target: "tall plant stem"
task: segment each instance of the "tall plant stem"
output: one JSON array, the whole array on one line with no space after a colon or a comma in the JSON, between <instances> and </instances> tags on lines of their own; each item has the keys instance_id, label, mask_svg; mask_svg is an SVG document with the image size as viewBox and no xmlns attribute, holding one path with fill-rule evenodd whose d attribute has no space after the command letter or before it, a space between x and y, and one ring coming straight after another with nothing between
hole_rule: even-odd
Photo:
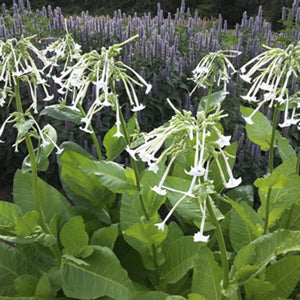
<instances>
[{"instance_id":1,"label":"tall plant stem","mask_svg":"<svg viewBox=\"0 0 300 300\"><path fill-rule=\"evenodd\" d=\"M223 288L224 290L228 288L229 280L229 269L226 252L226 247L224 238L221 227L213 210L211 203L212 200L211 197L208 197L207 206L207 208L209 212L211 220L213 224L216 228L216 234L218 242L220 252L221 256L221 260L223 273ZM225 299L225 297L222 293L221 299Z\"/></svg>"},{"instance_id":2,"label":"tall plant stem","mask_svg":"<svg viewBox=\"0 0 300 300\"><path fill-rule=\"evenodd\" d=\"M29 155L31 166L32 193L34 204L36 210L39 214L40 218L41 226L44 232L48 234L52 234L51 233L46 223L45 216L42 209L41 205L39 192L38 187L38 175L36 159L32 142L30 137L28 133L26 133L25 136L25 140L27 148ZM20 80L16 79L15 90L15 96L17 108L18 112L23 113L23 110L20 96L19 81ZM61 257L60 252L58 245L56 245L51 247L51 249L55 256L58 262L60 262Z\"/></svg>"},{"instance_id":3,"label":"tall plant stem","mask_svg":"<svg viewBox=\"0 0 300 300\"><path fill-rule=\"evenodd\" d=\"M102 152L101 151L98 140L97 139L95 132L91 124L88 127L88 128L91 132L92 141L93 141L96 150L97 156L99 161L103 160ZM86 114L81 104L79 102L78 105L80 111L85 118Z\"/></svg>"},{"instance_id":4,"label":"tall plant stem","mask_svg":"<svg viewBox=\"0 0 300 300\"><path fill-rule=\"evenodd\" d=\"M270 145L269 167L269 169L270 175L273 171L274 165L274 148L276 129L277 125L278 113L279 111L277 106L275 106L274 113L273 117L272 130ZM271 196L271 192L272 188L270 186L268 189L266 202L265 215L264 234L266 234L268 229L269 218L270 206Z\"/></svg>"},{"instance_id":5,"label":"tall plant stem","mask_svg":"<svg viewBox=\"0 0 300 300\"><path fill-rule=\"evenodd\" d=\"M299 151L296 165L296 175L298 175L299 177L300 173L299 175L300 169L300 153Z\"/></svg>"},{"instance_id":6,"label":"tall plant stem","mask_svg":"<svg viewBox=\"0 0 300 300\"><path fill-rule=\"evenodd\" d=\"M271 139L270 144L270 148L269 165L269 171L271 174L273 170L274 160L274 148L275 136L277 124L278 114L279 111L277 106L275 106L273 118L272 129Z\"/></svg>"},{"instance_id":7,"label":"tall plant stem","mask_svg":"<svg viewBox=\"0 0 300 300\"><path fill-rule=\"evenodd\" d=\"M142 194L140 180L140 176L138 168L136 161L132 159L131 161L133 168L135 176L136 182L137 190L139 194L139 198L143 213L146 219L149 220L149 215L146 208ZM130 143L130 139L127 130L126 122L125 122L123 114L121 110L120 106L118 106L121 125L121 126L124 136L126 143L129 147Z\"/></svg>"},{"instance_id":8,"label":"tall plant stem","mask_svg":"<svg viewBox=\"0 0 300 300\"><path fill-rule=\"evenodd\" d=\"M139 198L141 206L143 211L144 216L148 221L150 218L146 208L142 194L140 180L140 176L138 168L136 161L132 159L131 161L133 168L135 176L136 183L138 194L139 192ZM125 122L124 118L120 105L117 105L118 112L120 117L121 126L125 140L126 143L129 147L130 143L130 139L127 130L126 122ZM115 84L113 80L110 80L110 86L111 90L115 95L116 93Z\"/></svg>"}]
</instances>

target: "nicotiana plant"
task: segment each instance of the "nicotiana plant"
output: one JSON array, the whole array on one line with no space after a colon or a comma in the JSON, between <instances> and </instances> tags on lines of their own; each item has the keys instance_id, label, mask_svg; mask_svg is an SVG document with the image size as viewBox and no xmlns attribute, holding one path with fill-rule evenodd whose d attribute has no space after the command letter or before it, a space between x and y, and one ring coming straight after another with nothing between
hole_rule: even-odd
<instances>
[{"instance_id":1,"label":"nicotiana plant","mask_svg":"<svg viewBox=\"0 0 300 300\"><path fill-rule=\"evenodd\" d=\"M227 94L226 86L230 77L235 70L229 59L235 53L223 51L208 54L195 69L194 80L198 87L209 87L214 83L224 85L222 90L215 92L210 88L207 95L199 100L197 113L178 109L171 100L167 100L175 115L166 123L146 133L141 132L137 120L137 112L145 107L136 96L136 87L146 87L146 93L151 87L134 69L115 59L123 45L132 41L134 37L123 43L102 49L101 53L94 51L81 55L79 46L68 35L42 51L37 50L30 44L30 38L3 42L2 49L4 87L2 89L12 100L3 99L2 104L16 103L16 109L1 126L0 134L8 122L14 122L18 133L16 145L25 139L29 155L25 158L21 169L16 172L14 182L14 203L0 201L0 280L5 283L0 286L0 295L6 299L91 299L154 300L187 299L191 300L250 299L285 299L297 297L297 287L300 277L300 196L299 160L295 151L263 114L251 108L241 107L242 114L252 120L246 126L248 137L264 151L277 147L282 162L278 166L270 168L267 175L254 181L262 204L258 211L252 210L253 186L242 185L242 178L235 178L232 171L238 143L230 143L231 137L224 134L222 122L227 116L222 109L222 103ZM251 99L267 86L274 99L265 98L285 111L295 106L293 117L297 115L297 98L289 99L288 86L291 73L298 78L297 46L283 49L270 49L245 66L242 71L255 62L259 64L244 75L254 81L247 96ZM64 196L39 177L38 172L46 171L48 166L47 158L56 146L56 130L50 125L40 128L39 121L31 111L39 112L34 92L40 84L47 100L56 101L39 114L73 122L90 134L97 150L97 159L77 144L67 141L58 147L57 159ZM116 112L116 122L103 139L104 154L98 142L92 125L94 115L107 105ZM29 86L32 104L24 109L20 90L25 84ZM58 86L58 100L49 94L47 86L52 79ZM123 104L128 100L133 115L126 119L123 114ZM121 153L129 156L126 165L118 164L115 160ZM90 87L95 90L95 96L88 108L87 91ZM124 85L127 100L118 95L118 83ZM269 58L272 53L278 53L278 59ZM41 66L35 66L36 59Z\"/></svg>"}]
</instances>

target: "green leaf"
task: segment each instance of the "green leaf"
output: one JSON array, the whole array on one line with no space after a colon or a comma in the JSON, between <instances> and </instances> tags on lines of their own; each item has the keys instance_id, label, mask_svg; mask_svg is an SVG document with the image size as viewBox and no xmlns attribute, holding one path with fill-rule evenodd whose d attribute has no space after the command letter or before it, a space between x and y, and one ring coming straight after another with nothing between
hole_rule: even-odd
<instances>
[{"instance_id":1,"label":"green leaf","mask_svg":"<svg viewBox=\"0 0 300 300\"><path fill-rule=\"evenodd\" d=\"M271 175L262 179L256 179L255 184L259 189L259 194L261 202L261 206L258 211L261 216L265 215L266 206L268 194L269 189L271 188L270 197L269 222L269 228L273 227L276 223L276 221L280 219L284 211L290 207L295 203L300 200L300 177L295 175L289 176L287 177L284 172L285 168L281 168L281 165L275 169Z\"/></svg>"},{"instance_id":2,"label":"green leaf","mask_svg":"<svg viewBox=\"0 0 300 300\"><path fill-rule=\"evenodd\" d=\"M277 298L275 293L274 293L276 289L274 285L272 283L265 280L264 281L260 279L252 278L251 280L247 281L244 285L247 299L259 299L270 300L279 299Z\"/></svg>"},{"instance_id":3,"label":"green leaf","mask_svg":"<svg viewBox=\"0 0 300 300\"><path fill-rule=\"evenodd\" d=\"M282 160L285 161L290 159L294 159L296 162L297 157L295 152L293 148L290 144L288 139L282 137L279 133L280 132L276 132L276 137L277 141L278 149L279 154Z\"/></svg>"},{"instance_id":4,"label":"green leaf","mask_svg":"<svg viewBox=\"0 0 300 300\"><path fill-rule=\"evenodd\" d=\"M270 122L267 117L265 117L262 113L258 112L256 112L254 116L252 118L253 124L251 125L247 123L246 126L247 135L250 140L254 143L260 146L263 151L266 151L270 149L271 142L272 128ZM242 114L247 117L251 115L251 114L254 110L252 108L242 107L240 109Z\"/></svg>"},{"instance_id":5,"label":"green leaf","mask_svg":"<svg viewBox=\"0 0 300 300\"><path fill-rule=\"evenodd\" d=\"M64 253L72 255L76 257L76 256L80 256L80 255L84 248L88 245L89 239L89 237L85 230L85 225L81 216L75 216L67 222L63 227L60 233L60 241L64 248Z\"/></svg>"},{"instance_id":6,"label":"green leaf","mask_svg":"<svg viewBox=\"0 0 300 300\"><path fill-rule=\"evenodd\" d=\"M44 140L49 143L49 144L43 147L39 147L34 150L35 156L36 157L37 169L39 171L46 171L48 168L49 163L48 156L50 155L54 148L53 141L55 144L57 140L57 136L56 131L50 124L48 124L41 130L43 130L44 136ZM31 164L30 157L28 154L23 161L22 167L22 171L25 173L31 171Z\"/></svg>"},{"instance_id":7,"label":"green leaf","mask_svg":"<svg viewBox=\"0 0 300 300\"><path fill-rule=\"evenodd\" d=\"M35 292L35 296L42 297L52 297L54 296L53 293L49 279L46 273L44 273L38 282L36 288Z\"/></svg>"},{"instance_id":8,"label":"green leaf","mask_svg":"<svg viewBox=\"0 0 300 300\"><path fill-rule=\"evenodd\" d=\"M15 204L3 201L0 201L0 229L6 230L10 231L14 229L15 225L20 217L22 216L22 211L20 207Z\"/></svg>"},{"instance_id":9,"label":"green leaf","mask_svg":"<svg viewBox=\"0 0 300 300\"><path fill-rule=\"evenodd\" d=\"M128 277L126 271L121 266L118 260L112 251L105 247L97 247L92 255L85 260L90 265L87 267L81 266L68 261L63 261L62 266L62 272L63 288L64 294L68 297L79 299L95 299L104 296L108 296L114 299L130 300L134 293L134 289L132 283ZM87 284L82 284L86 282Z\"/></svg>"},{"instance_id":10,"label":"green leaf","mask_svg":"<svg viewBox=\"0 0 300 300\"><path fill-rule=\"evenodd\" d=\"M273 264L269 266L266 270L266 280L272 283L276 288L275 296L279 296L284 298L288 298L293 291L297 284L300 279L300 256L287 256Z\"/></svg>"},{"instance_id":11,"label":"green leaf","mask_svg":"<svg viewBox=\"0 0 300 300\"><path fill-rule=\"evenodd\" d=\"M39 114L42 115L46 115L58 120L66 121L70 121L77 125L79 125L83 122L81 122L82 117L83 117L81 113L74 110L67 106L59 105L52 105L47 107Z\"/></svg>"},{"instance_id":12,"label":"green leaf","mask_svg":"<svg viewBox=\"0 0 300 300\"><path fill-rule=\"evenodd\" d=\"M17 236L21 237L25 237L31 235L35 230L38 225L40 217L38 212L36 211L31 211L29 212L28 212L23 216L18 219L16 223L15 232Z\"/></svg>"},{"instance_id":13,"label":"green leaf","mask_svg":"<svg viewBox=\"0 0 300 300\"><path fill-rule=\"evenodd\" d=\"M222 285L221 287L222 274L222 270L215 261L212 251L206 247L199 248L199 250L194 271L192 285L192 292L197 293L203 296L208 300L216 300L221 299L221 293Z\"/></svg>"},{"instance_id":14,"label":"green leaf","mask_svg":"<svg viewBox=\"0 0 300 300\"><path fill-rule=\"evenodd\" d=\"M137 192L133 194L132 195L127 193L123 194L120 203L121 201L120 216L120 222L121 230L123 231L125 230L132 225L141 221L141 219L145 219L144 214L141 205L138 193Z\"/></svg>"},{"instance_id":15,"label":"green leaf","mask_svg":"<svg viewBox=\"0 0 300 300\"><path fill-rule=\"evenodd\" d=\"M81 170L88 175L95 175L99 182L100 183L105 186L113 192L116 193L122 193L126 192L135 191L136 187L128 182L125 172L124 168L118 164L114 162L108 161L90 161L92 162L87 162L79 166Z\"/></svg>"},{"instance_id":16,"label":"green leaf","mask_svg":"<svg viewBox=\"0 0 300 300\"><path fill-rule=\"evenodd\" d=\"M118 236L118 227L115 225L110 225L112 226L108 227L101 228L94 232L91 238L91 240L90 244L95 245L101 246L105 246L111 249L113 249L115 242Z\"/></svg>"},{"instance_id":17,"label":"green leaf","mask_svg":"<svg viewBox=\"0 0 300 300\"><path fill-rule=\"evenodd\" d=\"M201 98L197 111L200 112L200 111L204 111L207 113L208 113L214 109L218 104L221 104L226 97L227 93L223 91L219 91L213 93L208 96Z\"/></svg>"},{"instance_id":18,"label":"green leaf","mask_svg":"<svg viewBox=\"0 0 300 300\"><path fill-rule=\"evenodd\" d=\"M149 291L151 292L142 293L134 298L134 300L166 300L168 294L161 291Z\"/></svg>"},{"instance_id":19,"label":"green leaf","mask_svg":"<svg viewBox=\"0 0 300 300\"><path fill-rule=\"evenodd\" d=\"M27 275L22 275L16 278L14 282L14 285L17 292L19 296L32 296L35 294L36 286L38 282L38 279L35 277L31 275L25 274Z\"/></svg>"},{"instance_id":20,"label":"green leaf","mask_svg":"<svg viewBox=\"0 0 300 300\"><path fill-rule=\"evenodd\" d=\"M126 235L134 238L141 242L145 247L150 247L153 245L156 247L160 245L166 237L168 232L159 230L154 224L148 224L142 223L140 222L133 225L124 231L125 236Z\"/></svg>"},{"instance_id":21,"label":"green leaf","mask_svg":"<svg viewBox=\"0 0 300 300\"><path fill-rule=\"evenodd\" d=\"M270 261L274 259L279 255L285 254L292 251L300 251L300 231L293 231L280 229L274 232L263 236L253 241L248 245L242 248L239 252L235 258L230 274L233 283L241 284L246 281L258 274L265 268Z\"/></svg>"},{"instance_id":22,"label":"green leaf","mask_svg":"<svg viewBox=\"0 0 300 300\"><path fill-rule=\"evenodd\" d=\"M165 284L174 283L178 282L187 272L195 266L196 260L199 255L202 244L193 242L193 238L190 236L183 236L178 238L164 247L164 252L166 260L162 267L160 276L160 280Z\"/></svg>"},{"instance_id":23,"label":"green leaf","mask_svg":"<svg viewBox=\"0 0 300 300\"><path fill-rule=\"evenodd\" d=\"M63 223L70 219L73 213L72 214L71 206L64 196L57 191L56 189L49 185L44 181L42 179L38 178L37 184L38 182L39 199L43 213L45 217L47 223L49 223L52 218L57 212L60 213L61 219L61 223ZM14 195L14 202L21 207L23 211L27 212L35 210L35 206L34 199L32 192L32 179L31 174L23 174L19 169L15 174L13 191Z\"/></svg>"},{"instance_id":24,"label":"green leaf","mask_svg":"<svg viewBox=\"0 0 300 300\"><path fill-rule=\"evenodd\" d=\"M28 274L33 275L35 274L35 266L29 265L25 259L20 255L16 248L9 246L2 242L0 245L0 280L1 284L0 287L0 295L5 296L15 296L15 280L20 276L24 274Z\"/></svg>"},{"instance_id":25,"label":"green leaf","mask_svg":"<svg viewBox=\"0 0 300 300\"><path fill-rule=\"evenodd\" d=\"M244 202L239 203L235 202L230 199L227 199L235 210L232 214L230 224L230 240L233 247L237 253L241 248L262 235L264 230L263 231L264 222L256 212L249 205Z\"/></svg>"},{"instance_id":26,"label":"green leaf","mask_svg":"<svg viewBox=\"0 0 300 300\"><path fill-rule=\"evenodd\" d=\"M106 204L114 199L114 195L104 186L99 182L98 178L94 175L90 175L85 172L78 167L82 164L92 162L92 160L81 154L73 151L67 151L65 150L62 155L60 160L62 168L61 171L62 177L67 184L70 189L75 193L87 199L91 202L93 206L101 210ZM77 179L80 178L80 180Z\"/></svg>"},{"instance_id":27,"label":"green leaf","mask_svg":"<svg viewBox=\"0 0 300 300\"><path fill-rule=\"evenodd\" d=\"M195 293L192 293L188 295L188 300L206 300L206 298L200 295Z\"/></svg>"},{"instance_id":28,"label":"green leaf","mask_svg":"<svg viewBox=\"0 0 300 300\"><path fill-rule=\"evenodd\" d=\"M163 241L167 235L167 231L162 231L157 228L154 224L147 224L139 222L131 226L124 231L124 238L126 242L140 254L143 261L144 266L149 270L155 270L157 267L157 265L161 265L164 261L164 257L158 247ZM156 260L154 264L154 256L156 256ZM152 252L155 251L155 253Z\"/></svg>"},{"instance_id":29,"label":"green leaf","mask_svg":"<svg viewBox=\"0 0 300 300\"><path fill-rule=\"evenodd\" d=\"M115 135L117 131L117 127L115 124L105 135L103 141L103 146L105 147L106 151L106 155L108 160L113 160L125 149L126 145L127 145L124 137L117 137L113 136ZM129 136L133 133L135 126L135 118L134 116L129 119L127 126L127 132ZM122 127L120 130L123 133Z\"/></svg>"}]
</instances>

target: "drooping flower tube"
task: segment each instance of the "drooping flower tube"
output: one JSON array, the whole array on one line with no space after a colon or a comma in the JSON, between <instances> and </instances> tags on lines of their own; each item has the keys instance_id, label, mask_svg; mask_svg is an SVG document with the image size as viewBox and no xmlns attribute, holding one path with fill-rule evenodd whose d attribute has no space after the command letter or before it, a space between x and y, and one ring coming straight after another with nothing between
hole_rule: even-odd
<instances>
[{"instance_id":1,"label":"drooping flower tube","mask_svg":"<svg viewBox=\"0 0 300 300\"><path fill-rule=\"evenodd\" d=\"M196 117L192 116L191 112L185 111L182 112L175 108L172 103L168 100L175 113L168 123L146 134L140 138L139 147L129 147L125 148L132 158L136 160L139 158L148 164L148 169L156 173L164 166L163 161L167 162L166 166L156 186L152 187L153 191L162 196L168 195L168 191L182 195L177 201L162 222L155 224L159 229L163 230L166 223L177 207L186 199L197 198L198 196L195 192L195 187L201 185L205 182L210 182L209 177L209 169L210 161L215 157L212 153L219 154L221 150L226 160L226 170L229 176L229 181L224 181L224 186L229 188L233 177L229 164L227 162L227 152L223 152L222 148L229 145L230 136L224 136L220 130L218 123L225 115L222 112L219 105L216 106L215 110L207 114L203 112L198 112ZM188 188L184 190L168 186L167 179L172 173L172 168L178 158L183 155L193 155L193 164L189 166L185 169L185 173L191 177ZM204 240L203 230L204 226L206 209L204 204L202 208L203 219L200 231L195 238L196 241Z\"/></svg>"},{"instance_id":2,"label":"drooping flower tube","mask_svg":"<svg viewBox=\"0 0 300 300\"><path fill-rule=\"evenodd\" d=\"M114 89L115 82L121 81L124 85L125 91L133 112L141 111L145 106L140 103L136 94L134 85L146 87L146 93L150 92L151 86L139 74L130 67L119 61L115 61L115 57L120 54L121 48L124 44L128 43L138 36L135 36L120 44L114 45L108 48L102 48L101 54L94 50L77 58L77 62L73 65L66 68L59 77L53 77L54 81L61 86L59 92L64 95L64 99L63 103L67 103L67 97L70 92L73 94L70 107L74 110L80 111L79 107L83 104L90 86L94 86L96 96L86 114L82 119L84 126L79 127L84 131L89 132L88 128L92 121L94 115L107 105L116 111L116 122L117 130L116 137L122 136L120 129L120 118L119 113L120 105L120 101L119 97ZM131 72L135 77L130 76Z\"/></svg>"},{"instance_id":3,"label":"drooping flower tube","mask_svg":"<svg viewBox=\"0 0 300 300\"><path fill-rule=\"evenodd\" d=\"M239 76L247 82L252 84L247 94L241 98L251 103L251 102L258 103L258 105L251 115L244 118L247 123L251 125L253 122L252 118L255 114L264 104L269 103L269 107L279 104L285 104L284 122L280 124L282 128L300 122L299 115L295 114L295 111L292 112L292 116L290 119L288 113L290 100L296 98L296 97L290 95L288 86L291 81L292 77L299 78L300 68L299 62L300 42L295 46L291 44L286 49L276 48L271 48L264 45L264 47L268 50L255 57L244 65L241 69L242 75ZM251 66L249 70L246 71L249 66ZM259 97L262 93L262 98Z\"/></svg>"}]
</instances>

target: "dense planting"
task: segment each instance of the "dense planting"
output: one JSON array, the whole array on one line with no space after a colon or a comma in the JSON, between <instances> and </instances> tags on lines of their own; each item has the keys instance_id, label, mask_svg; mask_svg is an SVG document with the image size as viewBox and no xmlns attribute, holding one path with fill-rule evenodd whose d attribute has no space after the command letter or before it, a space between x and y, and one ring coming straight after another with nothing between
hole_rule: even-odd
<instances>
[{"instance_id":1,"label":"dense planting","mask_svg":"<svg viewBox=\"0 0 300 300\"><path fill-rule=\"evenodd\" d=\"M283 9L284 32L272 32L270 24L263 20L261 7L256 18L248 18L246 12L234 33L227 33L226 24L222 19L205 22L185 9L184 2L176 15L165 18L159 6L157 16L126 16L119 11L112 17L90 17L87 12L76 18L63 16L60 9L45 8L35 13L20 0L11 11L2 6L0 53L0 137L1 141L0 156L17 150L22 158L13 180L13 202L0 201L0 296L4 299L72 299L160 300L183 299L195 300L238 299L298 299L300 274L300 155L297 143L300 123L299 105L300 41L299 30L300 14L299 1L295 0L292 9ZM264 163L256 172L254 160L247 160L253 165L250 170L244 162L243 152L248 150L257 163ZM11 163L9 156L2 175L8 174L7 164ZM37 26L40 30L36 36L30 36ZM44 181L50 174L57 179ZM51 169L56 162L59 169ZM59 185L60 192L52 186Z\"/></svg>"}]
</instances>

